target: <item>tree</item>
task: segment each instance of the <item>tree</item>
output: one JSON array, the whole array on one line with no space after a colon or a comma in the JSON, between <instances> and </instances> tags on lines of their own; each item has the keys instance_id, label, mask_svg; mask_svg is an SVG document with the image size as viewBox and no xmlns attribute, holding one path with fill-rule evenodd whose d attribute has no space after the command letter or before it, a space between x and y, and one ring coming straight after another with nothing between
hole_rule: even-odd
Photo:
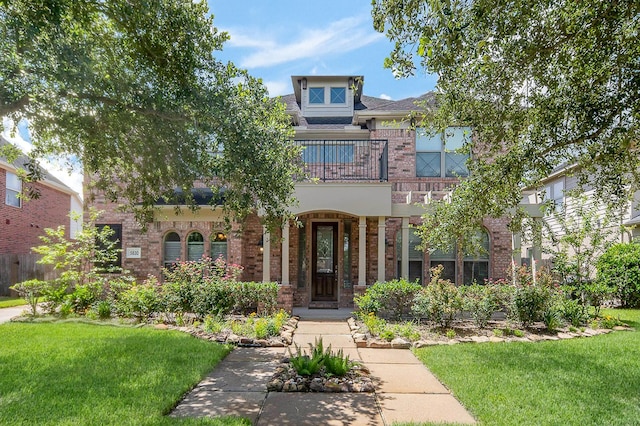
<instances>
[{"instance_id":1,"label":"tree","mask_svg":"<svg viewBox=\"0 0 640 426\"><path fill-rule=\"evenodd\" d=\"M240 219L250 211L260 209L270 224L286 215L293 191L293 179L299 172L295 162L299 153L291 141L289 120L280 101L270 98L262 82L231 64L217 61L213 55L229 37L214 27L205 2L174 0L0 0L0 116L9 116L16 123L23 119L28 121L35 148L33 160L46 155L66 156L70 168L79 161L90 180L92 190L100 190L110 199L135 212L140 223L147 223L155 203L164 197L175 201L176 188L184 196L180 203L194 205L191 190L196 180L213 188L216 195L224 191L224 207Z\"/></svg>"},{"instance_id":2,"label":"tree","mask_svg":"<svg viewBox=\"0 0 640 426\"><path fill-rule=\"evenodd\" d=\"M591 183L600 199L610 203L621 202L636 190L639 182L638 153L640 106L640 45L637 41L640 31L640 2L629 0L602 2L575 2L545 1L513 2L486 0L373 0L374 29L386 34L395 45L385 64L399 77L413 74L419 66L439 76L436 93L436 108L425 105L421 118L438 132L453 124L473 127L475 144L469 177L453 190L452 202L442 210L457 210L457 221L445 220L438 234L455 234L461 222L479 224L484 215L499 216L519 203L522 187L535 187L557 167L564 163L577 165L575 170L581 184Z\"/></svg>"}]
</instances>

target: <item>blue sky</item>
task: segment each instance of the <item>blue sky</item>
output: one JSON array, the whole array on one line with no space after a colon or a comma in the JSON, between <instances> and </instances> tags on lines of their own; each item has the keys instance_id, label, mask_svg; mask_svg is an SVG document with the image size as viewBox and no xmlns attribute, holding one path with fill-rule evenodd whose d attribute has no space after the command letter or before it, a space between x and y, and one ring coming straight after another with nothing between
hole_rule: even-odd
<instances>
[{"instance_id":1,"label":"blue sky","mask_svg":"<svg viewBox=\"0 0 640 426\"><path fill-rule=\"evenodd\" d=\"M214 24L218 29L228 32L231 38L216 56L220 59L232 61L237 65L248 70L253 76L262 78L272 96L293 93L290 75L364 75L364 94L396 100L420 95L434 88L436 77L419 70L416 76L406 79L395 79L390 70L383 67L384 58L390 53L392 46L385 36L373 30L371 14L371 0L340 0L308 1L280 0L276 1L256 0L208 0L209 7L214 16Z\"/></svg>"}]
</instances>

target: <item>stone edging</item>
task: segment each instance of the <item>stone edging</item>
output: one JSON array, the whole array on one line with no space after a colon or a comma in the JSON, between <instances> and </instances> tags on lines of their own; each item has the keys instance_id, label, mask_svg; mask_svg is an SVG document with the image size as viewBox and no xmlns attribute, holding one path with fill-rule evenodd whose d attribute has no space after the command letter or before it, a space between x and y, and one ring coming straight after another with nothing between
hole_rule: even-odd
<instances>
[{"instance_id":1,"label":"stone edging","mask_svg":"<svg viewBox=\"0 0 640 426\"><path fill-rule=\"evenodd\" d=\"M272 337L267 339L257 339L236 335L232 333L223 334L221 333L216 334L207 332L199 328L183 326L177 326L160 323L153 326L157 329L170 330L177 330L191 335L200 339L213 341L225 344L230 344L241 347L283 347L291 345L293 339L293 335L299 321L299 317L293 315L282 328L279 336Z\"/></svg>"},{"instance_id":2,"label":"stone edging","mask_svg":"<svg viewBox=\"0 0 640 426\"><path fill-rule=\"evenodd\" d=\"M406 349L442 345L450 345L462 343L511 342L527 342L550 341L564 340L581 337L590 337L603 334L607 334L613 331L632 331L633 328L621 326L617 326L612 329L599 329L585 328L584 332L577 331L571 332L565 329L559 331L555 334L537 334L531 333L524 337L508 336L510 337L484 336L456 337L451 339L441 340L419 340L414 342L401 338L394 338L391 342L371 337L368 333L363 333L353 317L349 317L347 321L351 331L352 336L358 348Z\"/></svg>"}]
</instances>

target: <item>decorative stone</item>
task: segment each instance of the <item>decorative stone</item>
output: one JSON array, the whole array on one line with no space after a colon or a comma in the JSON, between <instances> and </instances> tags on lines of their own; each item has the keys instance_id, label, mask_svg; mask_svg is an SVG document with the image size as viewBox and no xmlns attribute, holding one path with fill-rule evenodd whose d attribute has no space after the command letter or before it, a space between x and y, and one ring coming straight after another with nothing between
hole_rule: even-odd
<instances>
[{"instance_id":1,"label":"decorative stone","mask_svg":"<svg viewBox=\"0 0 640 426\"><path fill-rule=\"evenodd\" d=\"M570 339L574 337L572 334L568 333L560 332L557 336L558 338L563 340Z\"/></svg>"},{"instance_id":2,"label":"decorative stone","mask_svg":"<svg viewBox=\"0 0 640 426\"><path fill-rule=\"evenodd\" d=\"M267 390L271 392L279 392L283 390L283 384L284 384L282 380L276 378L268 382L267 386Z\"/></svg>"},{"instance_id":3,"label":"decorative stone","mask_svg":"<svg viewBox=\"0 0 640 426\"><path fill-rule=\"evenodd\" d=\"M366 335L362 333L356 333L354 334L353 335L353 339L356 340L366 340Z\"/></svg>"},{"instance_id":4,"label":"decorative stone","mask_svg":"<svg viewBox=\"0 0 640 426\"><path fill-rule=\"evenodd\" d=\"M472 336L470 340L476 343L485 343L490 341L490 339L486 336Z\"/></svg>"},{"instance_id":5,"label":"decorative stone","mask_svg":"<svg viewBox=\"0 0 640 426\"><path fill-rule=\"evenodd\" d=\"M343 392L341 384L335 383L330 381L324 384L324 391L334 393Z\"/></svg>"},{"instance_id":6,"label":"decorative stone","mask_svg":"<svg viewBox=\"0 0 640 426\"><path fill-rule=\"evenodd\" d=\"M506 341L504 340L506 339L499 337L495 336L491 336L487 339L489 339L489 342L498 343Z\"/></svg>"},{"instance_id":7,"label":"decorative stone","mask_svg":"<svg viewBox=\"0 0 640 426\"><path fill-rule=\"evenodd\" d=\"M369 342L368 347L373 348L391 348L391 343L389 342L377 340L372 340L374 341Z\"/></svg>"},{"instance_id":8,"label":"decorative stone","mask_svg":"<svg viewBox=\"0 0 640 426\"><path fill-rule=\"evenodd\" d=\"M408 341L404 339L400 338L396 338L391 341L391 348L398 349L407 349L411 347L411 343Z\"/></svg>"},{"instance_id":9,"label":"decorative stone","mask_svg":"<svg viewBox=\"0 0 640 426\"><path fill-rule=\"evenodd\" d=\"M420 340L416 342L414 342L413 346L416 348L420 348L430 346L440 345L440 342L432 340Z\"/></svg>"},{"instance_id":10,"label":"decorative stone","mask_svg":"<svg viewBox=\"0 0 640 426\"><path fill-rule=\"evenodd\" d=\"M620 326L614 326L613 329L615 331L626 331L630 329L628 327Z\"/></svg>"},{"instance_id":11,"label":"decorative stone","mask_svg":"<svg viewBox=\"0 0 640 426\"><path fill-rule=\"evenodd\" d=\"M153 327L156 329L163 330L167 330L169 328L166 324L162 323L158 324L157 324Z\"/></svg>"},{"instance_id":12,"label":"decorative stone","mask_svg":"<svg viewBox=\"0 0 640 426\"><path fill-rule=\"evenodd\" d=\"M296 392L298 389L296 382L292 379L285 381L282 388L282 391L287 392Z\"/></svg>"},{"instance_id":13,"label":"decorative stone","mask_svg":"<svg viewBox=\"0 0 640 426\"><path fill-rule=\"evenodd\" d=\"M309 386L310 391L315 392L322 392L324 388L323 381L321 378L314 378L311 382Z\"/></svg>"}]
</instances>

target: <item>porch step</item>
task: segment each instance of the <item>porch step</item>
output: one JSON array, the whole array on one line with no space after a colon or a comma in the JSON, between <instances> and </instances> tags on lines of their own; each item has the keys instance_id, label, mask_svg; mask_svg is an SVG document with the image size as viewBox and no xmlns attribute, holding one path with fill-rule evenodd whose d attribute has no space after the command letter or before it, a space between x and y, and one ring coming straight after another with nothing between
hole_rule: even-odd
<instances>
[{"instance_id":1,"label":"porch step","mask_svg":"<svg viewBox=\"0 0 640 426\"><path fill-rule=\"evenodd\" d=\"M340 304L336 301L312 301L311 303L310 301L308 308L311 309L338 309Z\"/></svg>"}]
</instances>

